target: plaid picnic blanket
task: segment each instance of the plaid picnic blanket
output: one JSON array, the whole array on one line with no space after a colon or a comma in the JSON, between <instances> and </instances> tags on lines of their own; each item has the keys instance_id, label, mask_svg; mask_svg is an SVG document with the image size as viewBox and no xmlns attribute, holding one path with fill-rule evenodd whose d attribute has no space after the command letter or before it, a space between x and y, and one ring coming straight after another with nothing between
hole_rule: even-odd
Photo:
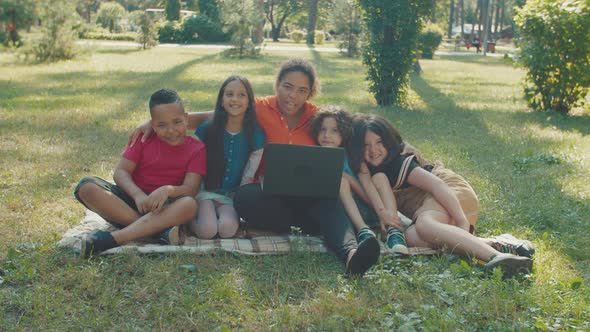
<instances>
[{"instance_id":1,"label":"plaid picnic blanket","mask_svg":"<svg viewBox=\"0 0 590 332\"><path fill-rule=\"evenodd\" d=\"M253 255L285 254L295 250L324 253L329 251L323 239L318 236L277 234L252 230L241 230L236 238L228 239L217 239L207 240L199 239L193 236L187 236L183 245L160 245L153 239L143 239L100 253L104 255L122 253L132 251L142 254L182 252L188 252L196 254L206 254L218 250ZM96 230L114 230L116 229L94 212L87 210L86 215L79 225L67 231L58 242L58 246L71 248L79 252L81 245L81 239L84 234ZM432 255L441 252L428 248L413 247L409 249L410 255ZM381 251L384 256L389 254L387 248L381 242Z\"/></svg>"}]
</instances>

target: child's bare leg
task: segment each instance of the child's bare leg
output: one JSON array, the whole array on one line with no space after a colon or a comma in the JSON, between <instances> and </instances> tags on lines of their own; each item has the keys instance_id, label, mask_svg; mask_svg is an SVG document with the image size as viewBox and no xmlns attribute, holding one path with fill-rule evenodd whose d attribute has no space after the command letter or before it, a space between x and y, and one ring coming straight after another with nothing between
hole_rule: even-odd
<instances>
[{"instance_id":1,"label":"child's bare leg","mask_svg":"<svg viewBox=\"0 0 590 332\"><path fill-rule=\"evenodd\" d=\"M123 225L128 225L139 219L141 215L122 200L110 192L93 183L89 182L81 186L78 191L78 195L88 208L101 216L105 219Z\"/></svg>"},{"instance_id":2,"label":"child's bare leg","mask_svg":"<svg viewBox=\"0 0 590 332\"><path fill-rule=\"evenodd\" d=\"M397 202L394 194L387 177L384 173L378 173L372 176L372 180L382 200L383 204L385 208L389 213L394 214L397 218ZM400 219L399 225L398 229L402 229L401 221ZM388 229L384 230L387 231Z\"/></svg>"},{"instance_id":3,"label":"child's bare leg","mask_svg":"<svg viewBox=\"0 0 590 332\"><path fill-rule=\"evenodd\" d=\"M340 192L340 198L346 213L351 221L357 232L363 228L368 228L367 224L364 221L353 197L351 187L349 182L343 177L341 181Z\"/></svg>"},{"instance_id":4,"label":"child's bare leg","mask_svg":"<svg viewBox=\"0 0 590 332\"><path fill-rule=\"evenodd\" d=\"M189 224L190 229L198 238L205 239L210 239L214 237L218 231L217 220L217 215L215 206L213 200L203 200L200 201L198 214L196 220L192 220Z\"/></svg>"},{"instance_id":5,"label":"child's bare leg","mask_svg":"<svg viewBox=\"0 0 590 332\"><path fill-rule=\"evenodd\" d=\"M233 206L229 204L225 204L218 207L219 216L218 225L218 233L221 238L229 238L233 237L236 233L238 229L239 225L239 219L238 215Z\"/></svg>"},{"instance_id":6,"label":"child's bare leg","mask_svg":"<svg viewBox=\"0 0 590 332\"><path fill-rule=\"evenodd\" d=\"M140 238L156 234L170 227L183 224L194 217L197 212L197 203L192 197L181 197L164 208L160 213L156 214L150 212L131 224L124 228L113 232L112 235L118 245Z\"/></svg>"},{"instance_id":7,"label":"child's bare leg","mask_svg":"<svg viewBox=\"0 0 590 332\"><path fill-rule=\"evenodd\" d=\"M448 214L438 211L431 210L422 212L418 217L415 227L416 234L424 241L431 244L430 247L440 247L444 246L453 251L456 251L462 254L472 256L486 262L499 253L479 238L458 227L448 224L451 220Z\"/></svg>"}]
</instances>

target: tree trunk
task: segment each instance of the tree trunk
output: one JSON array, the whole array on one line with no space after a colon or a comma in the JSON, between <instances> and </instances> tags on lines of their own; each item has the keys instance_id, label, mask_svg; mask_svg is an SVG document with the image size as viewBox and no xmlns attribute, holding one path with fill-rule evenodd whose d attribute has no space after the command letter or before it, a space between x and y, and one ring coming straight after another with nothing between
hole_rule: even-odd
<instances>
[{"instance_id":1,"label":"tree trunk","mask_svg":"<svg viewBox=\"0 0 590 332\"><path fill-rule=\"evenodd\" d=\"M264 0L256 0L255 9L263 17L260 22L262 22L255 27L254 26L253 40L254 44L258 45L259 44L263 43L264 39L264 26L265 22L264 11Z\"/></svg>"},{"instance_id":2,"label":"tree trunk","mask_svg":"<svg viewBox=\"0 0 590 332\"><path fill-rule=\"evenodd\" d=\"M471 35L470 39L473 40L475 35L475 25L479 16L478 14L480 11L480 1L482 0L477 0L476 2L476 6L474 14L474 21L472 22L472 26Z\"/></svg>"},{"instance_id":3,"label":"tree trunk","mask_svg":"<svg viewBox=\"0 0 590 332\"><path fill-rule=\"evenodd\" d=\"M452 29L454 20L455 8L455 4L454 0L450 0L450 6L449 21L448 25L447 38L452 38Z\"/></svg>"},{"instance_id":4,"label":"tree trunk","mask_svg":"<svg viewBox=\"0 0 590 332\"><path fill-rule=\"evenodd\" d=\"M465 19L464 12L464 0L459 0L460 11L460 15L461 33L461 39L464 39L464 26L465 22L464 17Z\"/></svg>"},{"instance_id":5,"label":"tree trunk","mask_svg":"<svg viewBox=\"0 0 590 332\"><path fill-rule=\"evenodd\" d=\"M312 45L315 43L315 31L316 27L317 19L318 4L319 0L308 0L309 6L308 20L307 33L307 44Z\"/></svg>"},{"instance_id":6,"label":"tree trunk","mask_svg":"<svg viewBox=\"0 0 590 332\"><path fill-rule=\"evenodd\" d=\"M271 24L271 34L273 41L277 42L279 41L280 33L280 26L277 26L273 24L272 26Z\"/></svg>"}]
</instances>

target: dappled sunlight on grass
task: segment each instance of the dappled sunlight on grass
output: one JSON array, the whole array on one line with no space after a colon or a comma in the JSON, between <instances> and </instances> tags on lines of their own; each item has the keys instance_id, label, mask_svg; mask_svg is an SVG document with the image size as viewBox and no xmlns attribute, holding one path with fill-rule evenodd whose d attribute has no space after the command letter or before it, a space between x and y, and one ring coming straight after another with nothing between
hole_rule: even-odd
<instances>
[{"instance_id":1,"label":"dappled sunlight on grass","mask_svg":"<svg viewBox=\"0 0 590 332\"><path fill-rule=\"evenodd\" d=\"M470 57L439 57L434 60L421 60L423 74L412 76L409 107L378 107L368 91L361 59L347 59L336 54L311 51L265 52L262 59L237 61L220 57L217 50L158 48L140 52L123 48L102 48L81 59L47 65L19 65L10 54L0 53L0 231L0 280L1 322L26 330L40 324L51 330L112 329L161 329L184 330L208 328L258 330L350 330L354 329L395 330L403 326L420 330L529 330L565 322L564 329L587 329L590 270L588 263L590 199L590 116L566 117L549 113L527 112L520 85L523 72L498 58ZM477 234L485 236L508 232L532 240L537 247L534 273L526 278L502 282L499 275L481 276L480 267L450 255L396 259L386 257L362 280L342 278L343 265L333 255L302 252L270 257L249 257L231 254L144 256L133 254L84 260L54 247L57 237L81 219L85 209L71 195L79 178L94 174L109 179L133 127L149 119L146 99L161 86L178 90L188 111L205 111L213 109L220 84L232 73L247 76L259 97L272 94L277 64L292 55L308 57L316 64L322 83L322 92L313 102L319 104L342 104L352 111L382 114L393 122L405 138L431 160L438 160L465 177L479 195L481 208Z\"/></svg>"}]
</instances>

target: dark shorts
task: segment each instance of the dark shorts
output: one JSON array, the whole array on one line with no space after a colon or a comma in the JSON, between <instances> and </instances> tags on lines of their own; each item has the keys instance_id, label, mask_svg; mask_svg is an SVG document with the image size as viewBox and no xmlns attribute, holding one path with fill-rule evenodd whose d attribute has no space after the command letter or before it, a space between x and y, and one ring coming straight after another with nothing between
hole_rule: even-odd
<instances>
[{"instance_id":1,"label":"dark shorts","mask_svg":"<svg viewBox=\"0 0 590 332\"><path fill-rule=\"evenodd\" d=\"M135 211L139 212L135 203L134 199L126 193L123 189L118 186L99 177L95 176L90 176L84 178L80 180L74 191L74 195L78 201L82 204L88 209L90 209L80 198L78 192L82 185L89 183L95 184L106 191L111 193L126 203L130 207ZM110 224L120 229L124 228L125 226L115 222L107 220Z\"/></svg>"}]
</instances>

